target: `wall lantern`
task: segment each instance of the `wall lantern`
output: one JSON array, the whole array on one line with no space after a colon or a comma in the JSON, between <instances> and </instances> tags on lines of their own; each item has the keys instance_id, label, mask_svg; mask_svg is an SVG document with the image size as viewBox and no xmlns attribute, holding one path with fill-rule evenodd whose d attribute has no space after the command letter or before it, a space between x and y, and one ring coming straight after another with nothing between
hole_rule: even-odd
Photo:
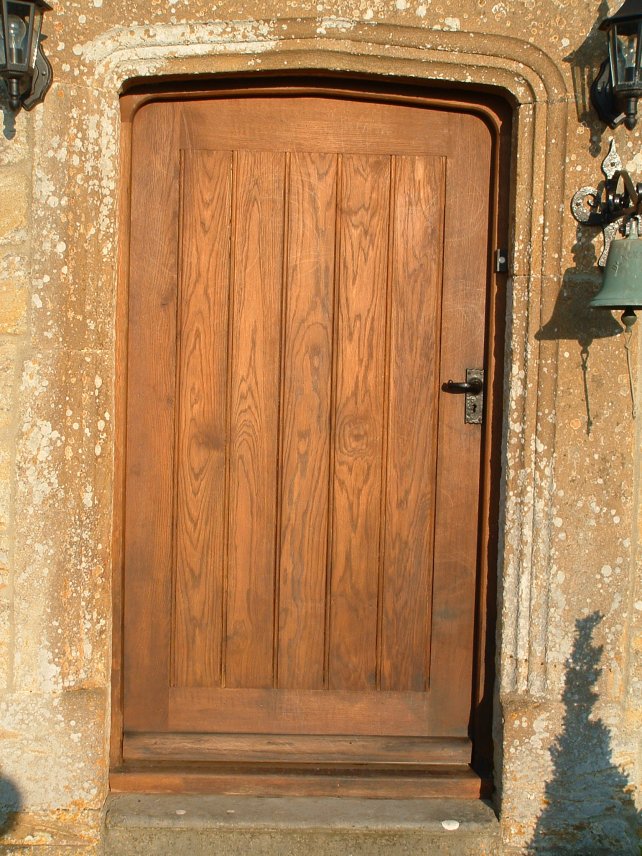
<instances>
[{"instance_id":1,"label":"wall lantern","mask_svg":"<svg viewBox=\"0 0 642 856\"><path fill-rule=\"evenodd\" d=\"M623 122L629 130L633 129L637 120L637 109L638 99L642 97L642 0L626 0L621 8L614 14L603 21L599 28L607 33L609 57L602 65L598 77L593 84L591 91L592 103L603 122L614 128Z\"/></svg>"},{"instance_id":2,"label":"wall lantern","mask_svg":"<svg viewBox=\"0 0 642 856\"><path fill-rule=\"evenodd\" d=\"M0 78L4 79L8 90L10 108L15 113L22 107L29 110L42 101L51 83L52 75L51 65L43 53L41 45L41 32L43 13L52 9L44 0L0 0L1 27L0 38Z\"/></svg>"}]
</instances>

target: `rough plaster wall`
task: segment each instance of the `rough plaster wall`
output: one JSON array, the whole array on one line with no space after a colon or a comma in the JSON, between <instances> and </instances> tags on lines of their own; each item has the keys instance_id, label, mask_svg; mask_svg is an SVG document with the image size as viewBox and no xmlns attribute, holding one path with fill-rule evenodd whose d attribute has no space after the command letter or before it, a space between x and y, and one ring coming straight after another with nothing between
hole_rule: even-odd
<instances>
[{"instance_id":1,"label":"rough plaster wall","mask_svg":"<svg viewBox=\"0 0 642 856\"><path fill-rule=\"evenodd\" d=\"M516 107L512 263L508 322L504 545L500 573L500 670L496 709L497 779L506 853L636 853L632 791L642 785L642 591L636 550L641 524L638 482L642 440L630 415L624 350L610 313L589 313L585 305L601 280L593 266L599 241L592 230L577 230L567 205L574 190L597 181L608 135L586 108L581 81L603 58L603 37L594 27L609 10L604 2L512 0L291 2L210 4L199 0L56 1L44 24L56 81L44 105L19 116L13 137L9 119L0 148L0 700L2 803L23 810L3 840L8 853L46 843L63 852L95 852L100 809L106 792L110 617L110 557L115 280L118 182L117 89L129 75L317 67L394 73L495 84L510 90ZM615 135L625 164L642 175L640 134L619 131Z\"/></svg>"},{"instance_id":2,"label":"rough plaster wall","mask_svg":"<svg viewBox=\"0 0 642 856\"><path fill-rule=\"evenodd\" d=\"M3 600L1 730L3 740L0 791L4 809L21 808L27 812L4 838L27 844L92 845L97 837L98 810L104 797L109 635L109 595L106 556L110 536L108 463L101 469L101 444L108 440L110 395L100 376L111 377L111 306L90 298L100 283L99 263L90 271L77 266L73 246L89 243L97 260L111 249L103 239L98 246L93 198L84 218L73 202L80 186L88 196L100 185L100 144L87 136L80 147L82 98L59 113L40 111L28 119L19 116L15 137L3 145L2 190L2 385L2 450ZM42 149L33 144L35 137L48 143ZM62 166L52 175L51 162Z\"/></svg>"}]
</instances>

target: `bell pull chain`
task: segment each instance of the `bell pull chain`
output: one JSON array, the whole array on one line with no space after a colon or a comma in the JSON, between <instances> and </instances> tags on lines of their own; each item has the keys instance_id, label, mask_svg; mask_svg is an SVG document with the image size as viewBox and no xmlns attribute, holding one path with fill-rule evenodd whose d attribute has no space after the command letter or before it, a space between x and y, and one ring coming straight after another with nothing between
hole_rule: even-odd
<instances>
[{"instance_id":1,"label":"bell pull chain","mask_svg":"<svg viewBox=\"0 0 642 856\"><path fill-rule=\"evenodd\" d=\"M631 400L631 411L632 419L636 420L637 412L636 398L631 355L631 346L633 331L633 326L636 320L636 316L635 312L631 307L627 307L621 317L621 321L624 326L624 346L626 357L630 396ZM627 238L632 239L639 239L640 233L640 216L633 216L628 224Z\"/></svg>"},{"instance_id":2,"label":"bell pull chain","mask_svg":"<svg viewBox=\"0 0 642 856\"><path fill-rule=\"evenodd\" d=\"M632 327L636 317L634 312L628 310L623 313L621 320L625 326L624 339L624 346L626 354L627 367L629 383L629 388L631 400L631 411L632 419L636 419L637 413L636 400L632 368L631 353Z\"/></svg>"}]
</instances>

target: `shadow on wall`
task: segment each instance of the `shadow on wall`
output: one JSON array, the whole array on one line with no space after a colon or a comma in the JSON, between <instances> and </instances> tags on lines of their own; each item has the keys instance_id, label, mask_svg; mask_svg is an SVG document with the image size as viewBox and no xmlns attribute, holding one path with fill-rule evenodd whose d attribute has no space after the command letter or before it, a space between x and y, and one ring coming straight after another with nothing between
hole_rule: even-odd
<instances>
[{"instance_id":1,"label":"shadow on wall","mask_svg":"<svg viewBox=\"0 0 642 856\"><path fill-rule=\"evenodd\" d=\"M532 839L526 849L527 854L542 854L594 856L638 856L640 848L637 832L642 818L634 806L631 782L613 762L609 730L602 721L590 717L598 697L594 687L602 671L599 665L604 647L593 644L593 633L603 616L597 612L576 621L576 634L572 651L566 663L565 687L562 697L565 709L562 730L550 750L553 763L553 777L545 786L546 807L541 813Z\"/></svg>"},{"instance_id":2,"label":"shadow on wall","mask_svg":"<svg viewBox=\"0 0 642 856\"><path fill-rule=\"evenodd\" d=\"M599 27L603 20L611 14L608 0L601 0L597 10L595 20L587 37L581 45L564 59L570 66L573 84L578 121L592 131L590 147L590 152L593 157L599 156L601 149L601 139L606 127L599 120L590 102L590 91L592 83L598 75L600 66L607 55L607 41L604 33L600 31Z\"/></svg>"},{"instance_id":3,"label":"shadow on wall","mask_svg":"<svg viewBox=\"0 0 642 856\"><path fill-rule=\"evenodd\" d=\"M2 132L5 139L12 140L16 135L16 129L15 114L9 107L6 87L3 81L0 85L0 111L2 112L3 122L3 127Z\"/></svg>"},{"instance_id":4,"label":"shadow on wall","mask_svg":"<svg viewBox=\"0 0 642 856\"><path fill-rule=\"evenodd\" d=\"M608 310L590 308L589 302L601 285L601 276L596 276L597 266L596 252L587 229L578 225L576 242L572 249L575 266L565 271L556 303L550 318L535 334L536 339L542 341L577 341L579 348L579 368L581 373L586 415L585 424L586 433L590 436L594 414L592 410L589 377L589 365L590 347L594 340L620 335L624 330ZM605 380L599 371L592 383L600 385L597 398L605 398L603 386ZM623 371L625 370L625 353L622 349Z\"/></svg>"},{"instance_id":5,"label":"shadow on wall","mask_svg":"<svg viewBox=\"0 0 642 856\"><path fill-rule=\"evenodd\" d=\"M16 817L22 806L22 799L19 790L13 781L0 773L0 843L4 836L12 830L15 824Z\"/></svg>"}]
</instances>

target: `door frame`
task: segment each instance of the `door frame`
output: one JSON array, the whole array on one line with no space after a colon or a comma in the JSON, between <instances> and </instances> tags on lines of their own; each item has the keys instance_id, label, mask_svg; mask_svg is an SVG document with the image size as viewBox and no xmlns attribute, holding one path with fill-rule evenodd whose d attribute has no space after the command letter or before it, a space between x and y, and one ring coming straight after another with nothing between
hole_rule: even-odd
<instances>
[{"instance_id":1,"label":"door frame","mask_svg":"<svg viewBox=\"0 0 642 856\"><path fill-rule=\"evenodd\" d=\"M356 75L332 75L322 71L291 74L268 73L260 75L201 77L196 80L131 81L121 97L121 176L119 206L120 233L116 314L116 360L114 428L115 444L112 553L113 557L112 603L113 616L110 755L110 783L113 790L150 790L149 777L123 765L123 612L126 413L131 169L131 148L134 116L142 106L153 101L198 99L262 94L283 95L295 93L353 97L368 101L390 101L472 113L484 119L493 136L491 205L487 283L488 289L486 328L486 417L483 429L476 618L470 734L473 744L472 766L482 781L481 795L489 795L492 788L493 747L492 734L493 691L495 679L495 649L498 548L499 542L506 299L507 272L494 270L494 248L508 248L512 123L512 110L507 101L486 91L455 85L451 88L433 87L424 81Z\"/></svg>"}]
</instances>

